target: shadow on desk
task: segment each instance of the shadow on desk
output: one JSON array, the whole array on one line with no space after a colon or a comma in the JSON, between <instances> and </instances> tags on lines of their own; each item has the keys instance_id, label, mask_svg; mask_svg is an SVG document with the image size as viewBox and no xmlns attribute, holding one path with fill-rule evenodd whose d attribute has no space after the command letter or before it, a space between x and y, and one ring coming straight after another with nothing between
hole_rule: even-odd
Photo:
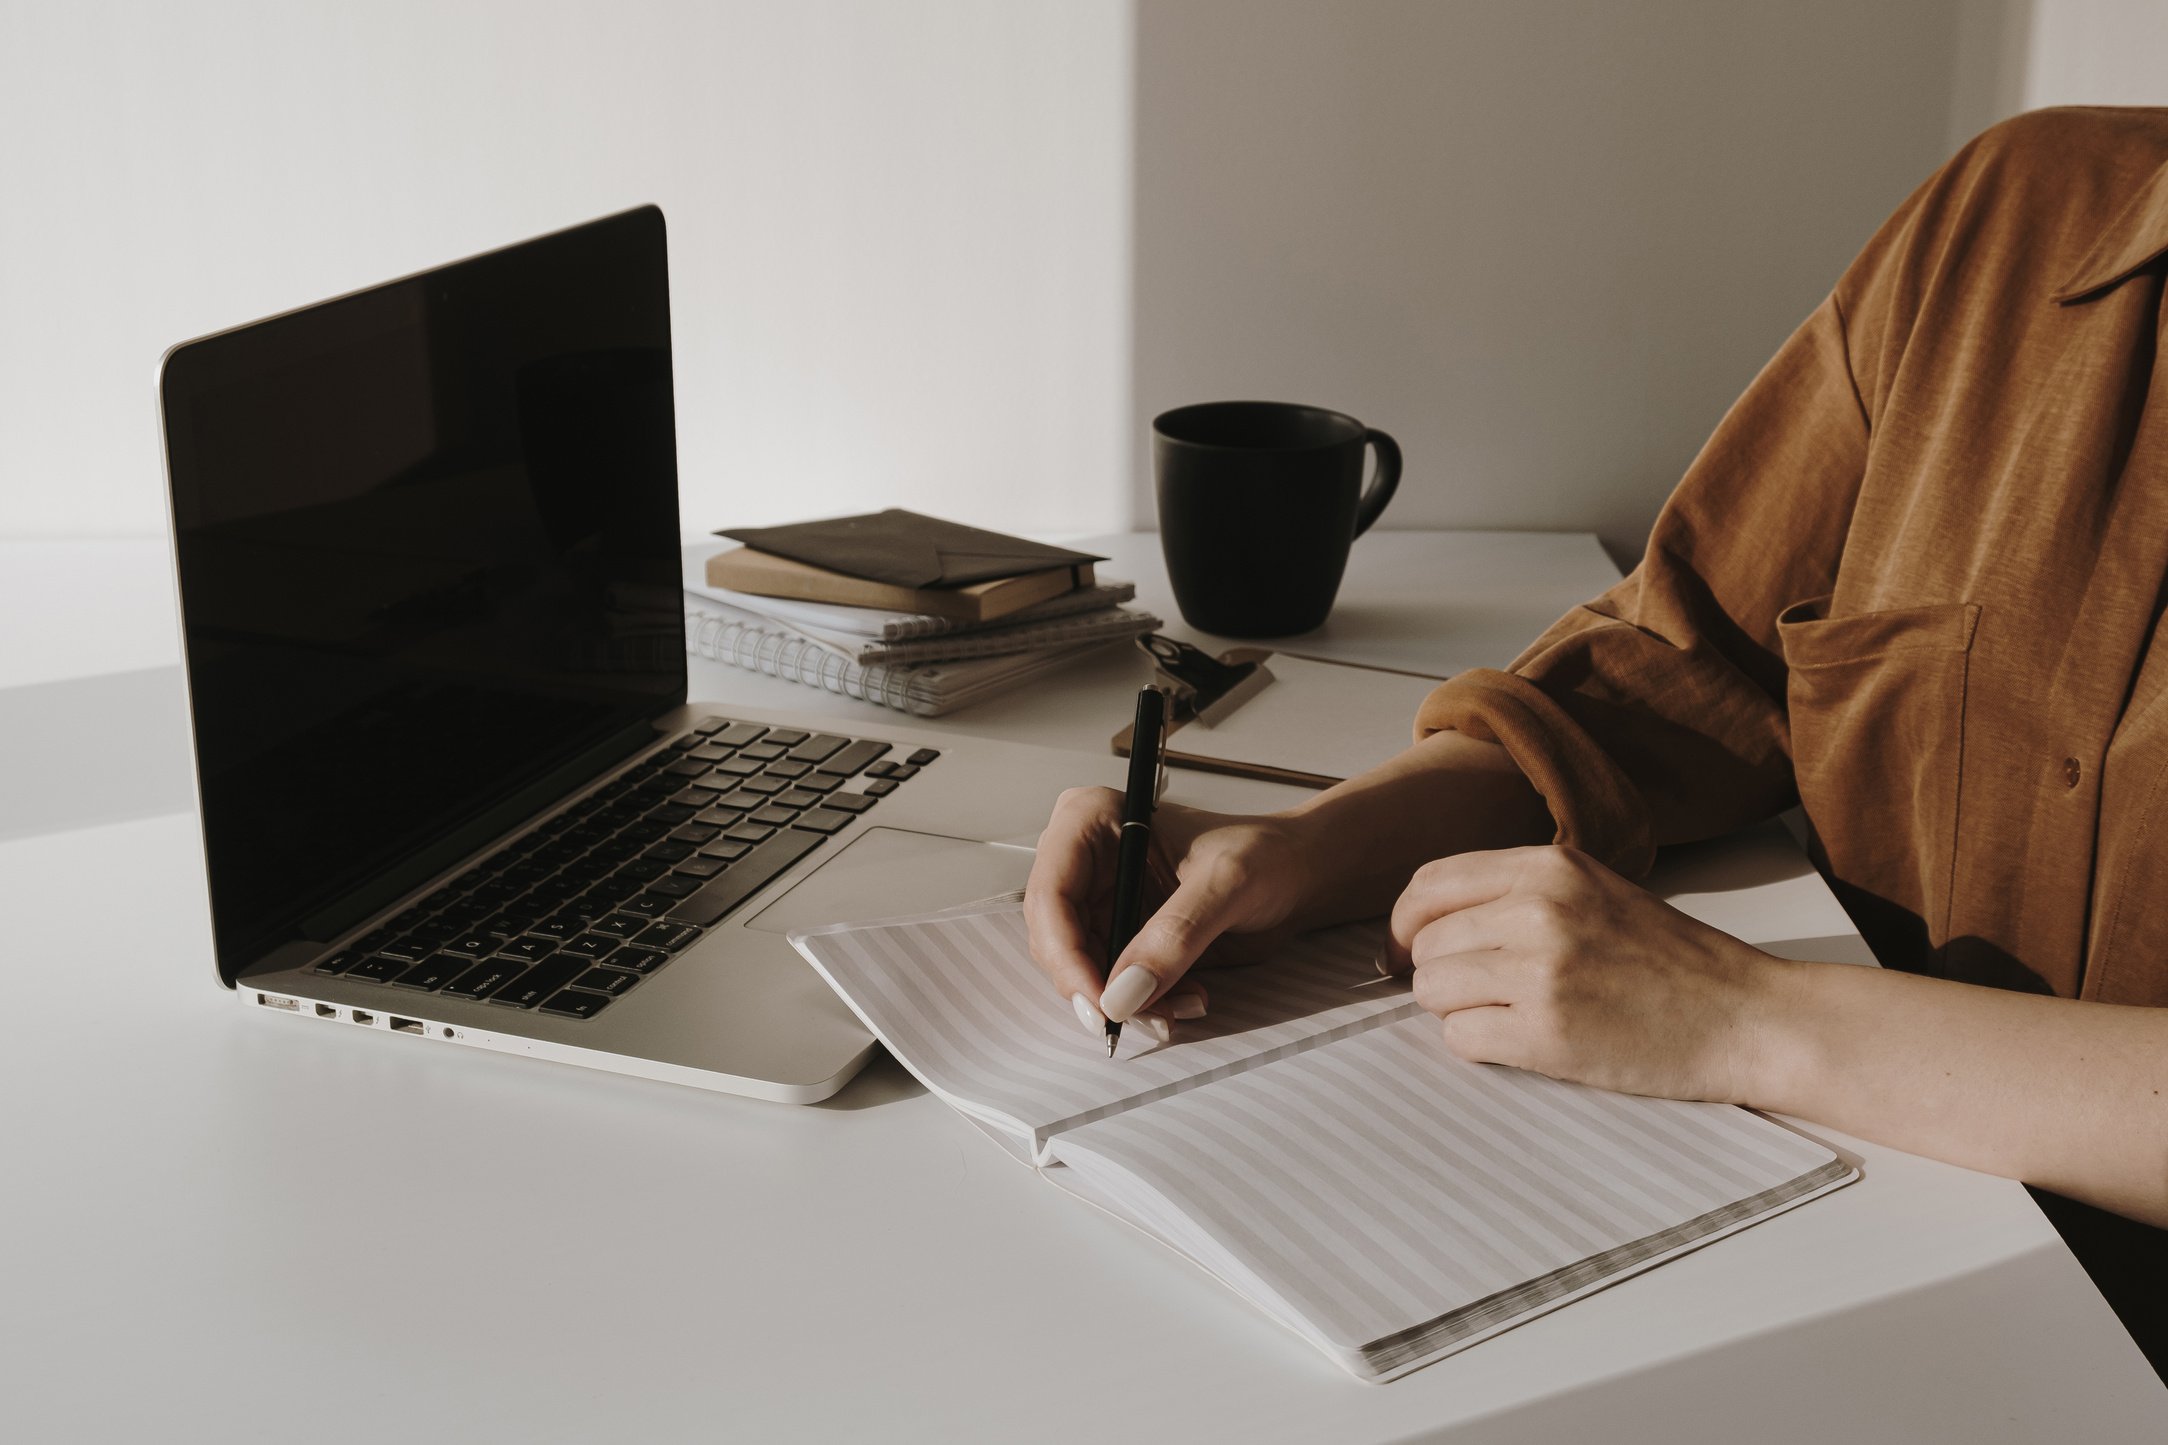
<instances>
[{"instance_id":1,"label":"shadow on desk","mask_svg":"<svg viewBox=\"0 0 2168 1445\"><path fill-rule=\"evenodd\" d=\"M8 806L0 812L0 839L29 837L187 811L194 805L191 735L180 668L167 667L0 689L0 776L7 779Z\"/></svg>"},{"instance_id":2,"label":"shadow on desk","mask_svg":"<svg viewBox=\"0 0 2168 1445\"><path fill-rule=\"evenodd\" d=\"M1473 1445L1513 1445L1614 1437L1621 1421L1664 1420L1668 1442L1764 1440L2010 1441L2148 1439L2160 1420L2159 1402L2127 1386L2096 1398L2097 1413L2083 1422L2054 1417L2068 1406L2025 1386L2037 1367L2033 1338L2062 1317L2095 1305L2053 1248L2045 1246L1883 1301L1870 1330L1847 1310L1742 1338L1706 1352L1587 1385L1460 1428L1453 1440ZM2033 1300L2051 1324L2009 1308L2012 1300ZM2126 1370L2104 1378L2132 1382L2137 1374ZM1972 1322L1961 1332L1948 1327L1957 1318Z\"/></svg>"},{"instance_id":3,"label":"shadow on desk","mask_svg":"<svg viewBox=\"0 0 2168 1445\"><path fill-rule=\"evenodd\" d=\"M857 1077L835 1095L807 1107L843 1111L867 1109L922 1095L927 1092L924 1086L895 1060L884 1047L877 1046L872 1057Z\"/></svg>"}]
</instances>

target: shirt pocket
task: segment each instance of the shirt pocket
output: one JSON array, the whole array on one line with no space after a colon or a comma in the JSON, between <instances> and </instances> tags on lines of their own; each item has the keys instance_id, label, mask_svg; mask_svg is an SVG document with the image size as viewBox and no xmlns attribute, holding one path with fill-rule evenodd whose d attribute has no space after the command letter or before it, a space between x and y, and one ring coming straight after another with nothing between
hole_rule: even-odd
<instances>
[{"instance_id":1,"label":"shirt pocket","mask_svg":"<svg viewBox=\"0 0 2168 1445\"><path fill-rule=\"evenodd\" d=\"M1794 775L1824 873L1885 964L1931 971L1935 952L1947 938L1959 828L1967 674L1980 608L1964 602L1831 617L1827 596L1791 605L1778 617L1778 638L1788 671L1787 708Z\"/></svg>"}]
</instances>

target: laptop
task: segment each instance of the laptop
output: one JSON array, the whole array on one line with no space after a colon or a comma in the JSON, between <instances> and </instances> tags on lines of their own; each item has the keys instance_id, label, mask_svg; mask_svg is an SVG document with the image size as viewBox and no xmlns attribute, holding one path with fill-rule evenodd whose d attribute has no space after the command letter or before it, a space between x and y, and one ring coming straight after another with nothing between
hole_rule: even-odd
<instances>
[{"instance_id":1,"label":"laptop","mask_svg":"<svg viewBox=\"0 0 2168 1445\"><path fill-rule=\"evenodd\" d=\"M665 222L648 206L175 346L164 358L159 386L216 970L243 1005L266 1016L535 1057L793 1103L831 1096L869 1057L873 1039L786 941L792 928L928 910L1021 887L1035 834L1063 786L1116 780L1111 758L733 707L687 700Z\"/></svg>"}]
</instances>

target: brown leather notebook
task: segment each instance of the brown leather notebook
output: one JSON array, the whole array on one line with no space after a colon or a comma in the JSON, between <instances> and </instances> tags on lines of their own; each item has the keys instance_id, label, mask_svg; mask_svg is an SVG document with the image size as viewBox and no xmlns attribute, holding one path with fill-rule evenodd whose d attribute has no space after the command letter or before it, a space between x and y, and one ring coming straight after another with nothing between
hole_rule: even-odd
<instances>
[{"instance_id":1,"label":"brown leather notebook","mask_svg":"<svg viewBox=\"0 0 2168 1445\"><path fill-rule=\"evenodd\" d=\"M1095 585L1094 566L1088 561L958 586L908 587L850 575L746 546L711 556L704 572L710 586L758 595L916 613L969 622L989 622L1078 588Z\"/></svg>"}]
</instances>

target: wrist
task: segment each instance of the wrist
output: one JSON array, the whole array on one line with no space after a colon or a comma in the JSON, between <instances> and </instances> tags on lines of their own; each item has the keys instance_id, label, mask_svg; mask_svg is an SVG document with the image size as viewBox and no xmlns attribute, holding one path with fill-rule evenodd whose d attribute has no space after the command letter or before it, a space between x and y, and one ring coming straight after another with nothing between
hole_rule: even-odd
<instances>
[{"instance_id":1,"label":"wrist","mask_svg":"<svg viewBox=\"0 0 2168 1445\"><path fill-rule=\"evenodd\" d=\"M1820 975L1836 965L1779 959L1755 950L1743 1020L1742 1066L1735 1081L1734 1101L1742 1106L1784 1113L1800 1113L1805 1100L1814 1096L1812 1081L1819 1066L1818 1030L1814 1027Z\"/></svg>"}]
</instances>

